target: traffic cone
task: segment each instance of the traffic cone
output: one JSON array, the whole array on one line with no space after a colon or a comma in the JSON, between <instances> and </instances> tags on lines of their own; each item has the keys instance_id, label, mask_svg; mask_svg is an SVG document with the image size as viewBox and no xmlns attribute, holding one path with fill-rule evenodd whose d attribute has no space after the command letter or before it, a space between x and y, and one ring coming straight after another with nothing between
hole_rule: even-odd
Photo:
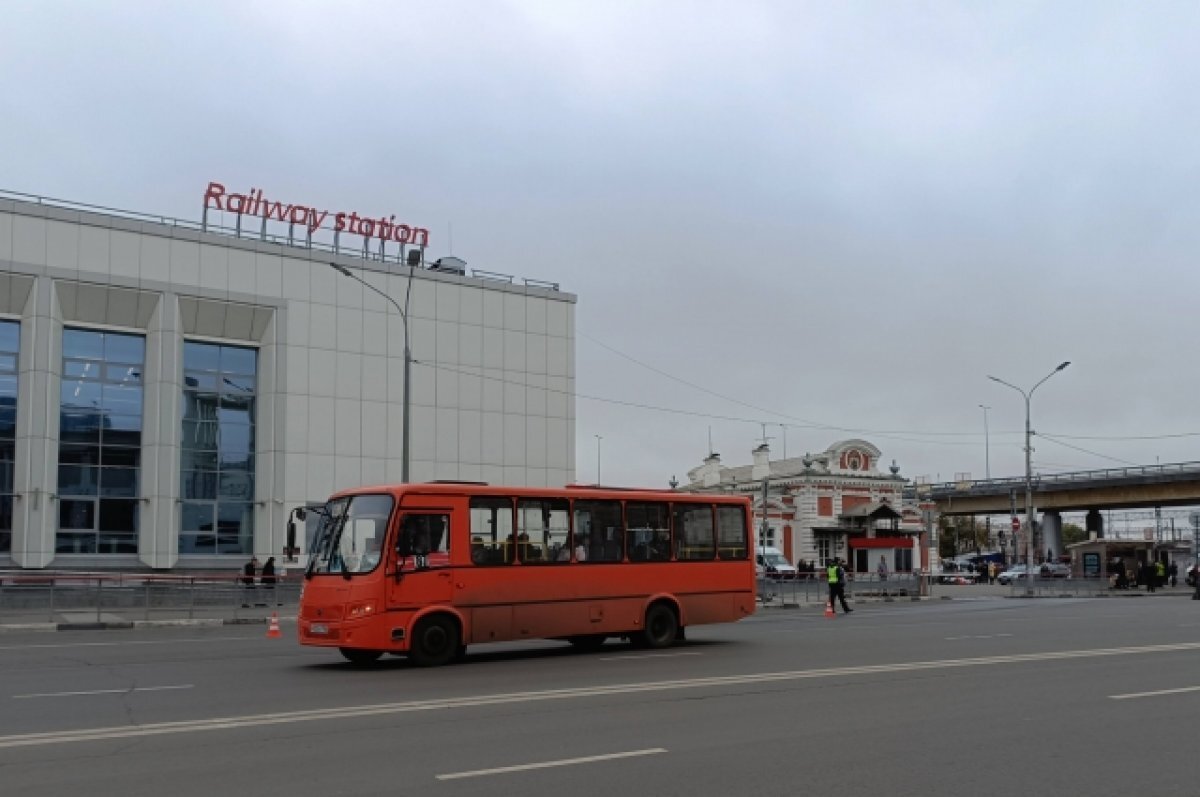
<instances>
[{"instance_id":1,"label":"traffic cone","mask_svg":"<svg viewBox=\"0 0 1200 797\"><path fill-rule=\"evenodd\" d=\"M831 601L827 601L825 605L824 616L830 619L834 619L836 615Z\"/></svg>"},{"instance_id":2,"label":"traffic cone","mask_svg":"<svg viewBox=\"0 0 1200 797\"><path fill-rule=\"evenodd\" d=\"M279 638L282 636L279 623L277 612L272 612L266 636L269 638Z\"/></svg>"}]
</instances>

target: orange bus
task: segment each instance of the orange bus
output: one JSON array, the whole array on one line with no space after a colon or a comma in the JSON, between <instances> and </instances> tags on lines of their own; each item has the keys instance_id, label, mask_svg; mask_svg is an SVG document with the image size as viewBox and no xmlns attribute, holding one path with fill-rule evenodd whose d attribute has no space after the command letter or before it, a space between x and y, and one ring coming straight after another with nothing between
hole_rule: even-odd
<instances>
[{"instance_id":1,"label":"orange bus","mask_svg":"<svg viewBox=\"0 0 1200 797\"><path fill-rule=\"evenodd\" d=\"M403 654L420 666L441 665L463 655L468 644L542 638L561 639L581 648L594 648L616 635L653 649L673 645L688 625L735 621L755 612L755 566L749 543L752 538L749 498L733 496L571 486L564 488L508 488L476 483L434 482L358 488L337 493L321 508L307 510L319 516L300 604L298 631L301 645L335 647L352 663L370 663L385 653Z\"/></svg>"}]
</instances>

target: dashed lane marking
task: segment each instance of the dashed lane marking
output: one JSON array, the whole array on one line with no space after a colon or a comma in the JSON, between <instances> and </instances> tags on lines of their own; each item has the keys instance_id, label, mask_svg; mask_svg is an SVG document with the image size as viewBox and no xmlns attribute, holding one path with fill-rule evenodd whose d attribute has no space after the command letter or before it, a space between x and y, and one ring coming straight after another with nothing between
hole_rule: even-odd
<instances>
[{"instance_id":1,"label":"dashed lane marking","mask_svg":"<svg viewBox=\"0 0 1200 797\"><path fill-rule=\"evenodd\" d=\"M619 697L635 693L665 692L688 689L719 689L756 684L880 674L1121 656L1158 654L1200 650L1200 641L1159 645L1060 651L873 665L841 667L601 685L564 689L476 695L471 696L205 719L0 736L0 749L44 745L51 745L221 730L241 729L302 722L324 721L466 708L600 697Z\"/></svg>"}]
</instances>

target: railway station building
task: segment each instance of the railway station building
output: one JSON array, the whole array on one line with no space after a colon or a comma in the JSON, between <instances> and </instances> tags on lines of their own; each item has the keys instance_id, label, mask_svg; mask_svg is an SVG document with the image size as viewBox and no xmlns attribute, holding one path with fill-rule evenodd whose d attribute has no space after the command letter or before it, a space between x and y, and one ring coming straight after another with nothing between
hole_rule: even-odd
<instances>
[{"instance_id":1,"label":"railway station building","mask_svg":"<svg viewBox=\"0 0 1200 797\"><path fill-rule=\"evenodd\" d=\"M456 257L431 258L428 232L388 216L370 217L268 201L260 190L237 195L212 182L204 193L204 221L192 222L0 192L0 569L227 570L253 556L282 556L288 515L295 506L322 502L338 488L401 481L406 329L411 345L409 481L458 480L555 487L575 480L574 296L550 282L469 269Z\"/></svg>"},{"instance_id":2,"label":"railway station building","mask_svg":"<svg viewBox=\"0 0 1200 797\"><path fill-rule=\"evenodd\" d=\"M909 506L903 498L906 482L893 462L886 472L880 469L881 451L867 440L853 439L834 442L823 453L773 460L765 443L752 451L752 465L723 466L719 454L711 453L700 466L688 471L689 483L679 486L682 490L744 494L752 499L759 545L778 548L793 565L802 562L821 569L838 557L856 572L875 572L879 558L883 557L890 573L912 572L927 566L922 541L922 525L917 506Z\"/></svg>"}]
</instances>

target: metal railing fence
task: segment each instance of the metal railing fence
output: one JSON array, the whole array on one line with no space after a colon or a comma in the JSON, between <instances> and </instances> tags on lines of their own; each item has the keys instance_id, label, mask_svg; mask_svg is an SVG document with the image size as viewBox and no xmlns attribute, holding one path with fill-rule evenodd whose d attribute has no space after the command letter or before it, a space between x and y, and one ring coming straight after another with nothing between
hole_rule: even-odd
<instances>
[{"instance_id":1,"label":"metal railing fence","mask_svg":"<svg viewBox=\"0 0 1200 797\"><path fill-rule=\"evenodd\" d=\"M257 584L250 589L232 575L210 576L154 576L119 574L7 574L0 574L0 624L86 622L193 619L202 618L240 619L264 616L265 612L298 606L302 577L279 576L275 585Z\"/></svg>"},{"instance_id":2,"label":"metal railing fence","mask_svg":"<svg viewBox=\"0 0 1200 797\"><path fill-rule=\"evenodd\" d=\"M828 597L828 584L823 573L801 573L794 578L780 579L760 576L757 583L760 603L781 603L785 605L824 603ZM848 600L859 598L884 598L917 597L921 590L921 577L914 573L890 574L885 580L874 574L855 574L847 580L845 593Z\"/></svg>"}]
</instances>

